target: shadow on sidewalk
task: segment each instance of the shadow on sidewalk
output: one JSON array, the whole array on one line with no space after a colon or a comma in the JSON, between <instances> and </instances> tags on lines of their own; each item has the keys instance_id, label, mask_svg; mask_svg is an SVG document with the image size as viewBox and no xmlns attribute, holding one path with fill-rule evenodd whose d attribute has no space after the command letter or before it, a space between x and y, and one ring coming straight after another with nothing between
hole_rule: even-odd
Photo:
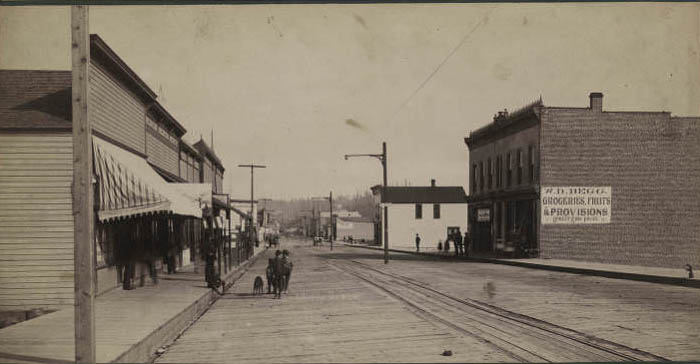
<instances>
[{"instance_id":1,"label":"shadow on sidewalk","mask_svg":"<svg viewBox=\"0 0 700 364\"><path fill-rule=\"evenodd\" d=\"M257 299L274 299L274 295L272 294L268 294L256 295L252 293L228 293L220 297L220 299L236 300Z\"/></svg>"}]
</instances>

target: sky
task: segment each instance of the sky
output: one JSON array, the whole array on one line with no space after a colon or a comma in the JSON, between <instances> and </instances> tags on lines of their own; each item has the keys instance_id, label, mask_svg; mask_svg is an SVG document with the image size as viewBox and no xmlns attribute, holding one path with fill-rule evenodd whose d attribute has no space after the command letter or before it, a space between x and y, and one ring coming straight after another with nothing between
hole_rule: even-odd
<instances>
[{"instance_id":1,"label":"sky","mask_svg":"<svg viewBox=\"0 0 700 364\"><path fill-rule=\"evenodd\" d=\"M531 4L505 3L499 4L235 5L187 6L90 6L89 31L98 34L158 95L158 99L188 131L184 139L192 143L203 137L210 144L213 130L214 149L225 165L225 189L236 199L250 196L250 171L236 166L251 163L268 165L255 173L256 198L288 198L363 193L382 180L381 163L371 158L343 159L345 153L381 153L381 142L387 142L389 184L428 185L433 177L439 185L468 186L468 151L463 139L471 131L490 122L498 110L517 108L542 96L545 105L587 107L589 92L603 92L605 111L669 111L678 116L700 116L700 4L647 3ZM70 69L70 7L5 7L0 7L0 69Z\"/></svg>"}]
</instances>

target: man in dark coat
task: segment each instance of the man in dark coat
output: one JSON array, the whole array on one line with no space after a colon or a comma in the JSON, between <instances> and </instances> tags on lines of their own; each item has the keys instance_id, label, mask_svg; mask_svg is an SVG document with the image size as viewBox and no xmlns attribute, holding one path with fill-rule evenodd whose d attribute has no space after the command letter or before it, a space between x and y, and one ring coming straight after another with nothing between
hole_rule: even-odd
<instances>
[{"instance_id":1,"label":"man in dark coat","mask_svg":"<svg viewBox=\"0 0 700 364\"><path fill-rule=\"evenodd\" d=\"M462 244L463 242L461 234L458 231L454 233L454 238L455 252L455 256L460 256L458 255L463 254L463 246Z\"/></svg>"},{"instance_id":2,"label":"man in dark coat","mask_svg":"<svg viewBox=\"0 0 700 364\"><path fill-rule=\"evenodd\" d=\"M465 230L463 242L464 255L467 256L469 255L469 247L471 242L469 234L469 232Z\"/></svg>"},{"instance_id":3,"label":"man in dark coat","mask_svg":"<svg viewBox=\"0 0 700 364\"><path fill-rule=\"evenodd\" d=\"M285 280L284 271L284 262L281 256L281 251L276 249L275 256L273 263L273 266L275 282L275 298L281 298L281 294L284 286L284 278Z\"/></svg>"},{"instance_id":4,"label":"man in dark coat","mask_svg":"<svg viewBox=\"0 0 700 364\"><path fill-rule=\"evenodd\" d=\"M418 233L417 232L415 239L416 248L416 252L419 252L420 244L421 239Z\"/></svg>"}]
</instances>

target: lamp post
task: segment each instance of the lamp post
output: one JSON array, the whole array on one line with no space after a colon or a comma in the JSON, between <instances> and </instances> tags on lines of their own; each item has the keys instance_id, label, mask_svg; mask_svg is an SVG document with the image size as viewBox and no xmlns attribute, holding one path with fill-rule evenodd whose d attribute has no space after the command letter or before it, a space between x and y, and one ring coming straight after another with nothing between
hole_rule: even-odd
<instances>
[{"instance_id":1,"label":"lamp post","mask_svg":"<svg viewBox=\"0 0 700 364\"><path fill-rule=\"evenodd\" d=\"M382 154L346 154L344 158L347 160L352 157L370 157L377 158L382 163L383 171L383 183L382 194L384 194L387 187L387 159L386 142L382 142ZM389 259L388 248L388 209L386 205L383 207L384 212L383 216L384 234L384 261L386 265Z\"/></svg>"},{"instance_id":2,"label":"lamp post","mask_svg":"<svg viewBox=\"0 0 700 364\"><path fill-rule=\"evenodd\" d=\"M333 248L334 233L333 222L333 197L332 192L331 190L328 197L316 197L313 199L317 199L328 200L329 202L330 207L329 216L329 231L330 249L332 252ZM320 214L319 212L319 216L320 218Z\"/></svg>"},{"instance_id":3,"label":"lamp post","mask_svg":"<svg viewBox=\"0 0 700 364\"><path fill-rule=\"evenodd\" d=\"M251 243L254 238L254 231L255 227L254 220L254 168L266 168L266 166L264 165L246 164L248 165L238 165L238 167L245 168L250 168L251 176L251 199L250 204L251 202L250 219L250 228L249 234Z\"/></svg>"}]
</instances>

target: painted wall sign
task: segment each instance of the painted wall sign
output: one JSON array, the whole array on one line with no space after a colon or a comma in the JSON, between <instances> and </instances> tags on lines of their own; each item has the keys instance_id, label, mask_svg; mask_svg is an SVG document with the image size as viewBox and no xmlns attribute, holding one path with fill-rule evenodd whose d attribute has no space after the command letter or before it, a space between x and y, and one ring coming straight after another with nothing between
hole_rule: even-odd
<instances>
[{"instance_id":1,"label":"painted wall sign","mask_svg":"<svg viewBox=\"0 0 700 364\"><path fill-rule=\"evenodd\" d=\"M490 220L490 209L486 209L477 209L477 221L480 222L489 222Z\"/></svg>"},{"instance_id":2,"label":"painted wall sign","mask_svg":"<svg viewBox=\"0 0 700 364\"><path fill-rule=\"evenodd\" d=\"M541 187L541 220L543 224L606 224L610 223L611 215L611 186L599 187L587 187Z\"/></svg>"}]
</instances>

